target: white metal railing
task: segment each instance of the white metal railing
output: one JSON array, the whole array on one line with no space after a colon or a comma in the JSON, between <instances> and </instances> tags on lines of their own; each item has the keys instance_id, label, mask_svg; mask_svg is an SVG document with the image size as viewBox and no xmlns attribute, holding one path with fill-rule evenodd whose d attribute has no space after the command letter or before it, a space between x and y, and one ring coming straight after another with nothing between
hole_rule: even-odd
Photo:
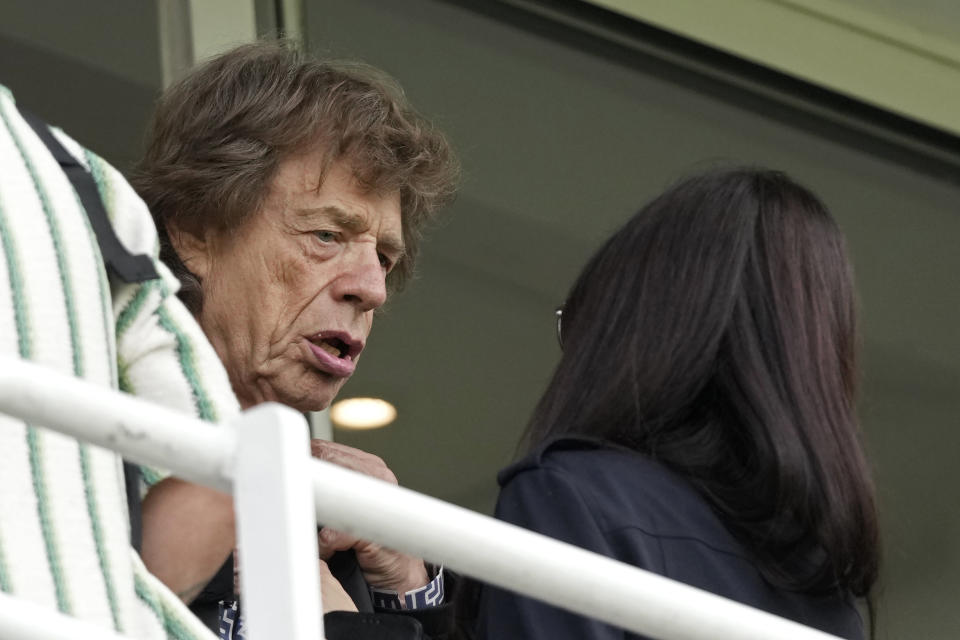
<instances>
[{"instance_id":1,"label":"white metal railing","mask_svg":"<svg viewBox=\"0 0 960 640\"><path fill-rule=\"evenodd\" d=\"M126 637L119 635L101 626L70 617L48 607L23 599L0 593L0 638L7 640L56 640L60 639L81 640L130 640Z\"/></svg>"},{"instance_id":2,"label":"white metal railing","mask_svg":"<svg viewBox=\"0 0 960 640\"><path fill-rule=\"evenodd\" d=\"M473 577L609 623L643 635L664 640L705 640L720 637L735 640L828 640L836 637L672 580L394 485L310 457L303 416L280 405L262 405L243 414L232 427L214 426L110 390L15 359L0 359L0 411L117 451L130 460L169 469L186 479L234 493L237 511L239 555L246 622L250 639L281 637L291 640L313 640L323 636L316 566L304 559L317 557L315 530L318 514L324 524L421 557ZM17 617L7 599L0 599L0 636L7 638L85 638L94 636L6 634L3 620Z\"/></svg>"}]
</instances>

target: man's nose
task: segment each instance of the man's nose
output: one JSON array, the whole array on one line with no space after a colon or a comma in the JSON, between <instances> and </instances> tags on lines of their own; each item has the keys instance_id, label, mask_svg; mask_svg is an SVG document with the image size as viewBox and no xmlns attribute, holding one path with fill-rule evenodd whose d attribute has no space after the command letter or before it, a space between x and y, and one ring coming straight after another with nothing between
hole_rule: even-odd
<instances>
[{"instance_id":1,"label":"man's nose","mask_svg":"<svg viewBox=\"0 0 960 640\"><path fill-rule=\"evenodd\" d=\"M358 247L346 264L344 272L338 280L338 297L343 300L355 304L362 312L378 308L385 303L387 296L385 277L386 273L380 262L380 258L375 248L367 247Z\"/></svg>"}]
</instances>

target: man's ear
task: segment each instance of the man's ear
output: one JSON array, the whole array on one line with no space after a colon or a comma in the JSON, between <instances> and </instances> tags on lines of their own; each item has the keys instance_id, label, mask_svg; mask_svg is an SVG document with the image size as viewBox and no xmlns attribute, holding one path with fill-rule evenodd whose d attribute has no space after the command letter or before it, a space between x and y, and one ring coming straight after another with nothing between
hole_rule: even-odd
<instances>
[{"instance_id":1,"label":"man's ear","mask_svg":"<svg viewBox=\"0 0 960 640\"><path fill-rule=\"evenodd\" d=\"M172 247L186 268L202 282L208 274L211 262L210 255L212 247L212 234L206 231L195 231L186 229L175 220L168 220L165 225Z\"/></svg>"}]
</instances>

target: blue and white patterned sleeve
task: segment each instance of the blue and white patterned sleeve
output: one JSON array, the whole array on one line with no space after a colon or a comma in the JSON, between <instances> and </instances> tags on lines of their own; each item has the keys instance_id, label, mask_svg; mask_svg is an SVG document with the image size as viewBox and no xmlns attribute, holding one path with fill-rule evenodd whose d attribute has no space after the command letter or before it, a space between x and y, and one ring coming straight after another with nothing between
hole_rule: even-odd
<instances>
[{"instance_id":1,"label":"blue and white patterned sleeve","mask_svg":"<svg viewBox=\"0 0 960 640\"><path fill-rule=\"evenodd\" d=\"M412 610L438 606L444 603L444 590L443 567L432 569L428 564L428 570L435 575L427 585L407 592L401 595L397 591L373 587L369 588L375 610Z\"/></svg>"}]
</instances>

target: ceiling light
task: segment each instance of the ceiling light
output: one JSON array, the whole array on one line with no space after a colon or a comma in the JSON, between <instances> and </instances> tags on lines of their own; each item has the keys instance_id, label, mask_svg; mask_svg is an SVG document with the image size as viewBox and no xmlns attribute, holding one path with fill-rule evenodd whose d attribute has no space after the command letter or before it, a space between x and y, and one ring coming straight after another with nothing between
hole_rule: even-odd
<instances>
[{"instance_id":1,"label":"ceiling light","mask_svg":"<svg viewBox=\"0 0 960 640\"><path fill-rule=\"evenodd\" d=\"M394 406L384 400L377 398L352 398L338 401L330 407L330 418L334 425L340 428L361 430L383 427L395 420L397 412Z\"/></svg>"}]
</instances>

